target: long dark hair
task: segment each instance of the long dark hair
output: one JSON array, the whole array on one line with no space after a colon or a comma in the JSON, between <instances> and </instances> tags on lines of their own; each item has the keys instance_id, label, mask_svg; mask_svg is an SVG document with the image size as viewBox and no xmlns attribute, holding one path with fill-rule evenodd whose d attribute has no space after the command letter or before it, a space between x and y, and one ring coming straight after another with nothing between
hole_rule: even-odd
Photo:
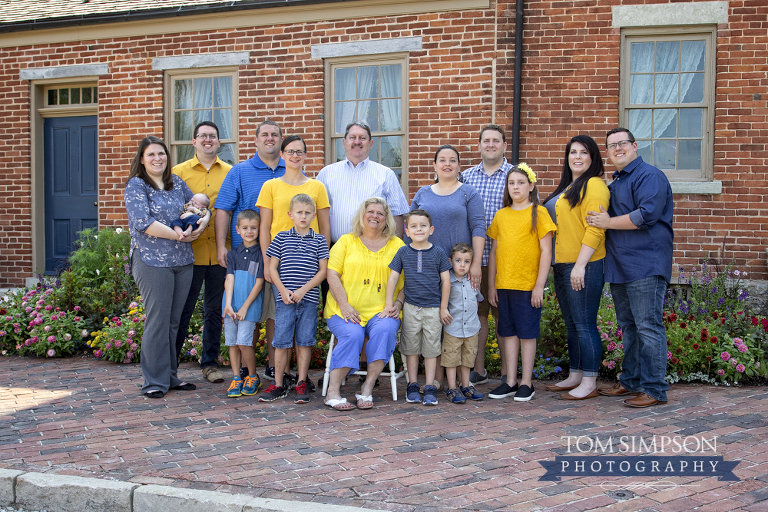
<instances>
[{"instance_id":1,"label":"long dark hair","mask_svg":"<svg viewBox=\"0 0 768 512\"><path fill-rule=\"evenodd\" d=\"M162 146L167 158L171 158L170 157L167 147L161 139L155 136L148 136L141 140L137 153L132 161L128 180L134 177L139 177L154 189L158 189L155 183L149 176L144 165L141 161L144 152L149 145L156 144ZM170 165L166 159L166 166L162 176L163 185L163 189L167 191L173 189L173 179Z\"/></svg>"},{"instance_id":2,"label":"long dark hair","mask_svg":"<svg viewBox=\"0 0 768 512\"><path fill-rule=\"evenodd\" d=\"M544 200L544 204L554 197L555 197L571 185L573 185L565 192L564 196L572 208L578 206L584 198L586 194L588 181L593 177L602 177L604 174L604 166L599 147L591 137L584 135L577 135L572 138L566 146L562 172L560 182L555 191ZM578 143L584 146L587 150L591 159L590 167L580 176L574 181L569 162L569 156L573 143Z\"/></svg>"},{"instance_id":3,"label":"long dark hair","mask_svg":"<svg viewBox=\"0 0 768 512\"><path fill-rule=\"evenodd\" d=\"M538 197L538 190L536 185L526 171L519 167L520 163L510 169L505 179L505 184L503 200L503 207L511 206L513 202L509 189L509 178L512 173L518 173L526 177L529 183L534 183L534 186L528 197L532 204L531 209L532 220L531 231L535 233L537 230L537 226L538 206L541 204Z\"/></svg>"}]
</instances>

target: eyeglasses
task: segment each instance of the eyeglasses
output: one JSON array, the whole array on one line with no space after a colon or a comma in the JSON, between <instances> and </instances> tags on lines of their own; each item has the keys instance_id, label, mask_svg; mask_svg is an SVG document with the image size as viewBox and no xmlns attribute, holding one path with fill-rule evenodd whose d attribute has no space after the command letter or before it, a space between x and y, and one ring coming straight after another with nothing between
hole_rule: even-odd
<instances>
[{"instance_id":1,"label":"eyeglasses","mask_svg":"<svg viewBox=\"0 0 768 512\"><path fill-rule=\"evenodd\" d=\"M202 140L206 140L205 139L214 141L218 139L218 136L215 134L210 134L198 133L195 138Z\"/></svg>"},{"instance_id":2,"label":"eyeglasses","mask_svg":"<svg viewBox=\"0 0 768 512\"><path fill-rule=\"evenodd\" d=\"M607 144L606 146L608 150L614 150L618 147L623 149L634 143L634 141L627 140L623 140L616 143Z\"/></svg>"},{"instance_id":3,"label":"eyeglasses","mask_svg":"<svg viewBox=\"0 0 768 512\"><path fill-rule=\"evenodd\" d=\"M308 153L304 150L287 150L283 153L289 156L297 155L298 156L302 156Z\"/></svg>"},{"instance_id":4,"label":"eyeglasses","mask_svg":"<svg viewBox=\"0 0 768 512\"><path fill-rule=\"evenodd\" d=\"M349 141L354 142L358 141L364 143L369 141L370 139L366 136L361 136L357 137L350 135L345 138Z\"/></svg>"}]
</instances>

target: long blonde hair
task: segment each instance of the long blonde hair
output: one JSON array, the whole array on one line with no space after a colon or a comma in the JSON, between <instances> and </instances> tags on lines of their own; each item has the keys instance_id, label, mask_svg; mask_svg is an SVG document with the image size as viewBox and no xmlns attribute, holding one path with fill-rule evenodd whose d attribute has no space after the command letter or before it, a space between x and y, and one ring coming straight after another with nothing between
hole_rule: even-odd
<instances>
[{"instance_id":1,"label":"long blonde hair","mask_svg":"<svg viewBox=\"0 0 768 512\"><path fill-rule=\"evenodd\" d=\"M386 221L382 234L388 239L396 234L396 223L389 207L385 199L380 197L371 197L363 202L354 215L352 221L352 234L357 237L361 236L363 232L363 221L366 210L372 204L380 204L384 209Z\"/></svg>"}]
</instances>

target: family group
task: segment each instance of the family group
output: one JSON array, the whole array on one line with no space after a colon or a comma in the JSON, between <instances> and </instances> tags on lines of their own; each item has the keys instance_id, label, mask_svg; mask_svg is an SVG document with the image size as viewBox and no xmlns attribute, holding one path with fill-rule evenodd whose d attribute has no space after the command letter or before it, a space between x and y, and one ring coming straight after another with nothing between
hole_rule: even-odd
<instances>
[{"instance_id":1,"label":"family group","mask_svg":"<svg viewBox=\"0 0 768 512\"><path fill-rule=\"evenodd\" d=\"M194 308L204 283L204 318L201 369L208 382L224 382L217 364L223 328L233 374L227 396L255 395L261 386L254 350L260 323L265 323L269 362L263 377L273 381L259 396L259 401L274 401L295 390L295 403L309 402L314 386L307 374L316 334L318 305L323 301L325 321L336 339L325 404L339 411L373 408L372 389L398 343L408 370L407 402L437 405L437 390L445 384L447 400L455 404L486 397L474 387L488 382L485 360L489 313L495 320L502 364L502 381L487 396L525 402L536 396L532 378L545 284L552 267L557 297L566 323L570 370L567 380L546 387L568 401L628 394L627 406L646 407L666 402L666 336L662 321L663 296L672 274L672 192L664 173L643 161L633 136L625 127L608 131L605 143L607 160L617 169L607 185L601 152L593 138L578 134L567 143L559 185L541 202L537 175L526 163L510 164L504 156L508 144L502 126L483 126L478 137L479 164L461 172L459 151L451 145L440 146L434 154L435 183L420 188L409 205L395 172L368 157L374 143L370 128L363 122L350 123L342 140L345 158L323 168L314 180L304 174L308 146L297 134L284 137L279 124L267 119L256 128L256 155L232 167L218 159L219 133L214 122L201 122L193 132L194 158L170 168L166 145L157 137L144 137L132 162L125 198L131 236L131 269L144 301L146 317L141 356L144 396L161 399L169 390L192 390L196 385L177 378L177 363ZM611 388L596 387L603 346L597 328L597 313L605 281L610 284L625 351L621 380ZM343 379L360 368L361 352L368 371L354 402L341 395ZM424 363L425 385L421 389L417 379L420 359ZM296 352L298 375L289 374L293 348Z\"/></svg>"}]
</instances>

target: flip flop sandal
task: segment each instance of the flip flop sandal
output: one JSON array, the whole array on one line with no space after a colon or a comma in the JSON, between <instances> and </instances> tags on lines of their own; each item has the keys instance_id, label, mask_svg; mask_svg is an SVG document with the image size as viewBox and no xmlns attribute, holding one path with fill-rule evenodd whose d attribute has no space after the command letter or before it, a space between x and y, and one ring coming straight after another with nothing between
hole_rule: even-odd
<instances>
[{"instance_id":1,"label":"flip flop sandal","mask_svg":"<svg viewBox=\"0 0 768 512\"><path fill-rule=\"evenodd\" d=\"M363 410L369 409L373 408L373 399L371 395L367 396L356 394L357 404L357 408Z\"/></svg>"},{"instance_id":2,"label":"flip flop sandal","mask_svg":"<svg viewBox=\"0 0 768 512\"><path fill-rule=\"evenodd\" d=\"M356 407L352 404L347 402L346 398L339 399L329 399L324 402L325 405L330 407L338 411L348 411L353 409Z\"/></svg>"}]
</instances>

